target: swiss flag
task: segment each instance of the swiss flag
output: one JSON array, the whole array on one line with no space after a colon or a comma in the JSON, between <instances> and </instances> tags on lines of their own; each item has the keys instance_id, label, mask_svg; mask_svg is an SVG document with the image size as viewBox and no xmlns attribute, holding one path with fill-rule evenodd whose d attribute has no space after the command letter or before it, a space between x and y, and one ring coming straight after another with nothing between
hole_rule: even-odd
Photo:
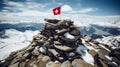
<instances>
[{"instance_id":1,"label":"swiss flag","mask_svg":"<svg viewBox=\"0 0 120 67\"><path fill-rule=\"evenodd\" d=\"M61 7L57 7L53 9L53 14L56 15L60 15L61 11Z\"/></svg>"}]
</instances>

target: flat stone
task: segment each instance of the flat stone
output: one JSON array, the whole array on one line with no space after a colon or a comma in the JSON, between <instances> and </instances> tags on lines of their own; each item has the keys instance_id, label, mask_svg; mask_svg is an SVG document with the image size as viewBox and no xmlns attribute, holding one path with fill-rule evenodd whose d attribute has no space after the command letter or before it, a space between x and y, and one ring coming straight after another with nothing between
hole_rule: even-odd
<instances>
[{"instance_id":1,"label":"flat stone","mask_svg":"<svg viewBox=\"0 0 120 67\"><path fill-rule=\"evenodd\" d=\"M80 28L80 26L77 26L74 25L70 26L70 28Z\"/></svg>"},{"instance_id":2,"label":"flat stone","mask_svg":"<svg viewBox=\"0 0 120 67\"><path fill-rule=\"evenodd\" d=\"M62 34L68 31L68 29L60 29L62 30L58 30L57 33L58 34Z\"/></svg>"},{"instance_id":3,"label":"flat stone","mask_svg":"<svg viewBox=\"0 0 120 67\"><path fill-rule=\"evenodd\" d=\"M57 23L59 25L69 26L73 24L73 21L69 20L62 20Z\"/></svg>"},{"instance_id":4,"label":"flat stone","mask_svg":"<svg viewBox=\"0 0 120 67\"><path fill-rule=\"evenodd\" d=\"M44 20L47 22L56 24L57 23L61 20L53 19L49 19L45 18Z\"/></svg>"},{"instance_id":5,"label":"flat stone","mask_svg":"<svg viewBox=\"0 0 120 67\"><path fill-rule=\"evenodd\" d=\"M60 50L64 51L68 51L75 50L71 47L69 47L65 45L54 45L54 47Z\"/></svg>"},{"instance_id":6,"label":"flat stone","mask_svg":"<svg viewBox=\"0 0 120 67\"><path fill-rule=\"evenodd\" d=\"M72 66L75 67L95 67L93 66L90 64L89 64L83 60L81 59L76 59L72 62Z\"/></svg>"},{"instance_id":7,"label":"flat stone","mask_svg":"<svg viewBox=\"0 0 120 67\"><path fill-rule=\"evenodd\" d=\"M59 45L63 44L62 43L58 41L54 41L54 44Z\"/></svg>"},{"instance_id":8,"label":"flat stone","mask_svg":"<svg viewBox=\"0 0 120 67\"><path fill-rule=\"evenodd\" d=\"M70 61L64 61L61 65L61 67L72 67L72 65Z\"/></svg>"}]
</instances>

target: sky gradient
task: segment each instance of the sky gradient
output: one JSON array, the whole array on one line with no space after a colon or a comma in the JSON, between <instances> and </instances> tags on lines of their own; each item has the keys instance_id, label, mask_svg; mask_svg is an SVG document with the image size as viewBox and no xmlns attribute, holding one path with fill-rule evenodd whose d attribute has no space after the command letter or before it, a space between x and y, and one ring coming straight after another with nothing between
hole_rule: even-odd
<instances>
[{"instance_id":1,"label":"sky gradient","mask_svg":"<svg viewBox=\"0 0 120 67\"><path fill-rule=\"evenodd\" d=\"M67 13L76 13L88 15L99 16L107 16L120 15L120 0L3 0L1 1L0 2L0 11L1 15L3 13L19 13L27 11L31 11L32 10L42 12L49 12L54 8L58 6L64 7L63 6L65 5L66 6L62 9L65 9L61 11L64 13L64 12Z\"/></svg>"}]
</instances>

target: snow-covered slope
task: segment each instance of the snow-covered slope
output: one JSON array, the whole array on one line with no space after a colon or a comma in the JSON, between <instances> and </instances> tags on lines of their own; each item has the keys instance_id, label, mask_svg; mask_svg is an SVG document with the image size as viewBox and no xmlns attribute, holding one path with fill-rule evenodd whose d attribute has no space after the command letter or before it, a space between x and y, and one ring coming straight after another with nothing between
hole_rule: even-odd
<instances>
[{"instance_id":1,"label":"snow-covered slope","mask_svg":"<svg viewBox=\"0 0 120 67\"><path fill-rule=\"evenodd\" d=\"M29 45L32 40L33 36L38 33L38 31L34 31L26 30L25 32L21 32L14 29L7 29L9 30L5 30L4 34L1 36L5 37L4 36L7 38L0 38L0 60L4 59L5 58L13 51L15 51L23 48Z\"/></svg>"},{"instance_id":2,"label":"snow-covered slope","mask_svg":"<svg viewBox=\"0 0 120 67\"><path fill-rule=\"evenodd\" d=\"M120 48L120 35L118 36L110 36L104 37L100 39L97 39L97 41L101 43L106 44L111 47L114 48Z\"/></svg>"}]
</instances>

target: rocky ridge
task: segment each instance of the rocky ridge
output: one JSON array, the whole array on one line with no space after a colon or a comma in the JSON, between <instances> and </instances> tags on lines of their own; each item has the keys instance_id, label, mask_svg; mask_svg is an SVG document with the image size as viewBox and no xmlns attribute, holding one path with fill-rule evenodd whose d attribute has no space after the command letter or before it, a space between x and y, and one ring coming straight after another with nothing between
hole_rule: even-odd
<instances>
[{"instance_id":1,"label":"rocky ridge","mask_svg":"<svg viewBox=\"0 0 120 67\"><path fill-rule=\"evenodd\" d=\"M1 67L118 67L120 64L120 57L119 59L120 53L120 49L118 48L114 49L108 46L109 45L102 44L96 41L92 40L92 38L88 35L84 35L86 36L81 35L81 32L76 28L79 28L79 26L75 26L73 21L69 20L65 20L49 19L45 19L46 22L44 26L40 31L38 34L33 37L33 40L29 46L15 52L12 52L9 56L9 57L4 60L1 61L0 64ZM88 57L87 58L87 54L91 56L93 58ZM92 60L89 60L90 59Z\"/></svg>"}]
</instances>

